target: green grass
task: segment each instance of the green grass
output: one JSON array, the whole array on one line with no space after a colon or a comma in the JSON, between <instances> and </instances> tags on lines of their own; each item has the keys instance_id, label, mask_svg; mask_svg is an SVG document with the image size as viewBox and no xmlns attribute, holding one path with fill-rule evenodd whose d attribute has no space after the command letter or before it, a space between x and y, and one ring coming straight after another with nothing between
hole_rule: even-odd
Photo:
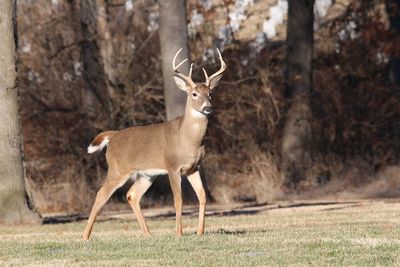
<instances>
[{"instance_id":1,"label":"green grass","mask_svg":"<svg viewBox=\"0 0 400 267\"><path fill-rule=\"evenodd\" d=\"M280 209L264 211L252 216L206 217L206 234L203 238L195 235L196 218L184 217L185 237L179 238L174 235L175 220L148 220L153 236L143 237L136 222L130 221L115 220L96 223L91 240L86 242L80 240L80 236L85 226L84 222L54 225L6 227L0 225L0 265L47 265L132 266L285 266L289 265L302 266L400 266L400 203L367 202L360 206L331 210L324 206L319 207Z\"/></svg>"}]
</instances>

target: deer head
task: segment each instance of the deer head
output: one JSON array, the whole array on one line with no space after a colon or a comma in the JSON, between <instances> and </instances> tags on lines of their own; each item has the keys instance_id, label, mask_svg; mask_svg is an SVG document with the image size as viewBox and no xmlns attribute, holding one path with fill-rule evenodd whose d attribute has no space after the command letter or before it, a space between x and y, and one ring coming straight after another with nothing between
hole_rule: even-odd
<instances>
[{"instance_id":1,"label":"deer head","mask_svg":"<svg viewBox=\"0 0 400 267\"><path fill-rule=\"evenodd\" d=\"M216 87L226 68L226 65L222 58L221 54L218 48L217 49L218 54L221 65L220 70L213 74L209 77L205 69L203 68L204 73L206 81L203 83L194 83L191 77L192 72L193 68L193 62L190 66L190 70L187 76L179 72L178 68L189 59L185 59L176 65L175 61L182 49L182 47L175 55L172 63L174 71L174 75L173 77L178 88L186 92L187 94L187 102L186 106L190 108L190 112L196 117L200 117L207 116L212 112L211 98L211 94L212 90Z\"/></svg>"}]
</instances>

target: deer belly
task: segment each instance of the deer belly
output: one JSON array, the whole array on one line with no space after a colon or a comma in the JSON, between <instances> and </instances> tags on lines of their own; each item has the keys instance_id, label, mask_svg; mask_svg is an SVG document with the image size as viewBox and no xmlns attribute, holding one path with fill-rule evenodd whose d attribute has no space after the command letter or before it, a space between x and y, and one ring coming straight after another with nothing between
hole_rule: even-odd
<instances>
[{"instance_id":1,"label":"deer belly","mask_svg":"<svg viewBox=\"0 0 400 267\"><path fill-rule=\"evenodd\" d=\"M146 169L144 170L136 170L133 174L132 176L134 179L135 180L139 178L145 178L150 180L154 180L157 176L164 175L168 174L167 170L163 169Z\"/></svg>"}]
</instances>

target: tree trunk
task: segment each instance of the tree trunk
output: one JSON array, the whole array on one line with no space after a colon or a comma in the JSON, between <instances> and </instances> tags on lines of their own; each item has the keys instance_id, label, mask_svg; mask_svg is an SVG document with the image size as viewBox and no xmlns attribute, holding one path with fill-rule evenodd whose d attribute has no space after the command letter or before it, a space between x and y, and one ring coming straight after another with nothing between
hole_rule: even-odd
<instances>
[{"instance_id":1,"label":"tree trunk","mask_svg":"<svg viewBox=\"0 0 400 267\"><path fill-rule=\"evenodd\" d=\"M106 0L97 0L97 29L100 52L103 63L104 69L107 79L107 84L109 94L113 99L114 94L113 89L113 85L115 85L115 68L113 60L114 58L114 50L107 18L108 17Z\"/></svg>"},{"instance_id":2,"label":"tree trunk","mask_svg":"<svg viewBox=\"0 0 400 267\"><path fill-rule=\"evenodd\" d=\"M184 114L186 98L186 94L177 88L173 79L173 74L172 61L175 54L180 48L183 48L177 61L178 62L185 58L189 59L188 44L187 37L186 2L185 0L160 0L160 38L162 62L162 68L163 76L165 101L167 121ZM189 64L184 64L180 69L180 71L187 74L189 70Z\"/></svg>"},{"instance_id":3,"label":"tree trunk","mask_svg":"<svg viewBox=\"0 0 400 267\"><path fill-rule=\"evenodd\" d=\"M80 3L79 15L80 19L80 27L82 36L81 49L81 60L83 65L83 69L82 73L84 82L84 104L85 110L90 119L97 118L102 105L105 109L111 112L111 105L108 88L107 77L104 68L100 48L97 40L98 38L98 15L97 2L90 0L81 0Z\"/></svg>"},{"instance_id":4,"label":"tree trunk","mask_svg":"<svg viewBox=\"0 0 400 267\"><path fill-rule=\"evenodd\" d=\"M15 1L11 0L4 0L0 6L0 126L1 124L0 136L0 223L10 224L31 223L37 223L41 221L38 216L28 208L27 197L25 186L25 176L23 163L21 129L20 130L18 107L18 92L17 83L15 38L14 31L15 27L13 20L15 13Z\"/></svg>"},{"instance_id":5,"label":"tree trunk","mask_svg":"<svg viewBox=\"0 0 400 267\"><path fill-rule=\"evenodd\" d=\"M386 10L389 18L391 30L397 35L397 38L400 38L400 0L387 0L386 3ZM392 53L390 60L390 77L392 84L398 87L400 86L400 52L397 46L397 50Z\"/></svg>"},{"instance_id":6,"label":"tree trunk","mask_svg":"<svg viewBox=\"0 0 400 267\"><path fill-rule=\"evenodd\" d=\"M314 4L314 0L289 0L287 35L287 53L286 96L289 104L283 129L282 144L282 165L285 177L285 185L290 187L295 188L299 181L304 179L311 160L310 150L311 130L311 122L312 114L310 104L310 94L312 87L312 66L313 44L313 23L314 15L313 10Z\"/></svg>"}]
</instances>

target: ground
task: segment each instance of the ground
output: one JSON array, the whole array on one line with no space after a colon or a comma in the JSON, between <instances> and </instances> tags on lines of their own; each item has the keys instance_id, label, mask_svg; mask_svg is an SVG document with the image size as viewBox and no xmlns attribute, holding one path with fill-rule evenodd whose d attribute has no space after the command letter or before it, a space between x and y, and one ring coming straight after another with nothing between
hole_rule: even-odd
<instances>
[{"instance_id":1,"label":"ground","mask_svg":"<svg viewBox=\"0 0 400 267\"><path fill-rule=\"evenodd\" d=\"M310 266L400 266L400 200L388 200L333 202L301 202L235 207L210 207L206 221L206 235L202 237L195 236L196 218L192 208L187 209L184 218L185 236L181 238L174 236L175 222L170 209L162 210L147 210L148 222L153 234L150 238L142 236L138 225L133 219L133 215L110 214L101 218L95 225L91 240L87 243L79 239L85 225L84 221L70 223L29 226L0 226L0 265L24 265L57 266L70 265L147 266L272 266L281 265Z\"/></svg>"}]
</instances>

